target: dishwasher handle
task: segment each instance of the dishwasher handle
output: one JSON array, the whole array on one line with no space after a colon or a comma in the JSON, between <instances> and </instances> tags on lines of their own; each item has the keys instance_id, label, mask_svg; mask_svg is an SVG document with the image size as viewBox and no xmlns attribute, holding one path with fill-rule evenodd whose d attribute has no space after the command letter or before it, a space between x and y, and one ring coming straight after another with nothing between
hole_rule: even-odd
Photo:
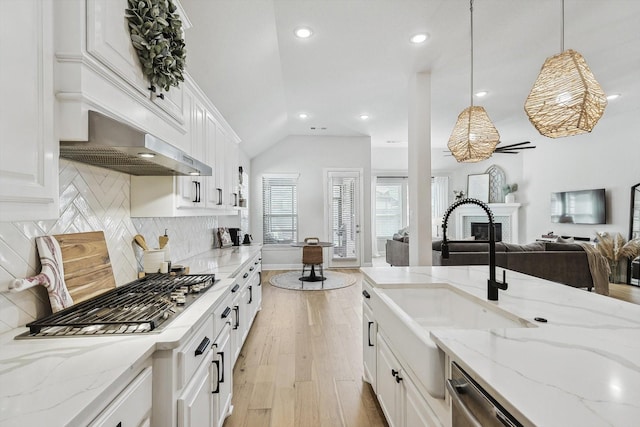
<instances>
[{"instance_id":1,"label":"dishwasher handle","mask_svg":"<svg viewBox=\"0 0 640 427\"><path fill-rule=\"evenodd\" d=\"M475 416L459 395L476 395L486 402L485 412L481 414L490 418L482 417L484 421L490 422L490 425L495 425L495 421L506 427L521 427L520 423L515 423L495 405L488 398L483 391L477 388L476 385L463 374L464 376L447 380L445 384L452 401L452 410L465 419L471 427L482 427L487 424L483 423ZM492 417L494 422L489 421ZM454 406L457 410L455 412Z\"/></svg>"},{"instance_id":2,"label":"dishwasher handle","mask_svg":"<svg viewBox=\"0 0 640 427\"><path fill-rule=\"evenodd\" d=\"M450 379L446 381L446 387L449 392L452 401L452 405L458 408L459 412L468 422L470 426L475 427L482 427L482 425L462 401L459 396L458 391L463 389L468 385L463 385L453 384L455 380Z\"/></svg>"}]
</instances>

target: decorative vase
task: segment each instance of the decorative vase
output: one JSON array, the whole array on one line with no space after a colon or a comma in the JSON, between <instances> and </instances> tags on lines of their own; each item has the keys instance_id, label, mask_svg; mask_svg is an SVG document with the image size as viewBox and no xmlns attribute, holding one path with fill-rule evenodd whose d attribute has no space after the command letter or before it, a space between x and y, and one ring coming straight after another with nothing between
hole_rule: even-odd
<instances>
[{"instance_id":1,"label":"decorative vase","mask_svg":"<svg viewBox=\"0 0 640 427\"><path fill-rule=\"evenodd\" d=\"M511 192L513 193L508 193L505 197L505 203L515 203L516 201L515 193Z\"/></svg>"}]
</instances>

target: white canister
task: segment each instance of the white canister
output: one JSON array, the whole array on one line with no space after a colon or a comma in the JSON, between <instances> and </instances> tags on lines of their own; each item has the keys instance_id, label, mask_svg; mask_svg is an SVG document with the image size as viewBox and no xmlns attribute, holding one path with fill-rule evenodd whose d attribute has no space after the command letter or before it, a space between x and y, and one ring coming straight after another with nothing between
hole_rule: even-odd
<instances>
[{"instance_id":1,"label":"white canister","mask_svg":"<svg viewBox=\"0 0 640 427\"><path fill-rule=\"evenodd\" d=\"M515 193L511 192L513 193L508 193L505 197L505 203L515 203L516 201L516 197Z\"/></svg>"},{"instance_id":2,"label":"white canister","mask_svg":"<svg viewBox=\"0 0 640 427\"><path fill-rule=\"evenodd\" d=\"M164 260L165 254L164 250L148 250L143 253L143 268L145 273L157 273L161 270L162 263Z\"/></svg>"}]
</instances>

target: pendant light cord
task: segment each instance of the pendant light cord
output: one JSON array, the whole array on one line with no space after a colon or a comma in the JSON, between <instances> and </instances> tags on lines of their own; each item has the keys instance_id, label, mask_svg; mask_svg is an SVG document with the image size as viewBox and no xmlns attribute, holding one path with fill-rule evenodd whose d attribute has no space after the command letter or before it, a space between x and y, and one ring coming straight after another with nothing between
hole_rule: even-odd
<instances>
[{"instance_id":1,"label":"pendant light cord","mask_svg":"<svg viewBox=\"0 0 640 427\"><path fill-rule=\"evenodd\" d=\"M471 35L470 39L471 39L470 45L471 49L471 53L470 57L471 61L470 87L470 105L473 106L473 91L474 81L473 77L474 75L474 61L473 54L474 50L473 45L473 0L470 0L470 23Z\"/></svg>"},{"instance_id":2,"label":"pendant light cord","mask_svg":"<svg viewBox=\"0 0 640 427\"><path fill-rule=\"evenodd\" d=\"M562 0L561 5L562 9L561 14L561 53L564 52L564 28L565 16L564 18L565 11L564 4L564 0Z\"/></svg>"}]
</instances>

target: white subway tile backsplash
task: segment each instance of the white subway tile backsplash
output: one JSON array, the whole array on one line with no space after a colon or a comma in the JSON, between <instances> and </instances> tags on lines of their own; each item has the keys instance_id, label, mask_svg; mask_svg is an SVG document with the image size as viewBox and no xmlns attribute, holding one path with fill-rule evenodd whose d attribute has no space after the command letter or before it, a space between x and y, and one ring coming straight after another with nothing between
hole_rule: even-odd
<instances>
[{"instance_id":1,"label":"white subway tile backsplash","mask_svg":"<svg viewBox=\"0 0 640 427\"><path fill-rule=\"evenodd\" d=\"M41 285L18 293L10 293L6 291L11 280L37 274L41 268L35 244L35 237L50 234L62 234L100 230L104 231L116 283L122 285L135 279L141 268L142 251L133 243L133 236L138 233L144 235L152 248L158 246L158 237L168 230L171 256L175 263L212 248L214 244L214 231L217 226L217 217L159 218L130 218L130 177L126 174L60 159L59 179L60 213L58 220L26 221L0 224L0 332L24 325L51 312L47 292Z\"/></svg>"}]
</instances>

